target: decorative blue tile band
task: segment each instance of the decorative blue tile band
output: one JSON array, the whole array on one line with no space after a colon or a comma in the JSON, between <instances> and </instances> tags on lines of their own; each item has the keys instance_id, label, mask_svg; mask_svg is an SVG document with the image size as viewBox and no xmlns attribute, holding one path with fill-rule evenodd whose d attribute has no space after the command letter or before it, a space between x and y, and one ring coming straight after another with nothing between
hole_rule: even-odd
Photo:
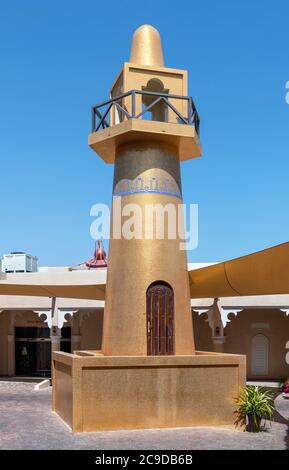
<instances>
[{"instance_id":1,"label":"decorative blue tile band","mask_svg":"<svg viewBox=\"0 0 289 470\"><path fill-rule=\"evenodd\" d=\"M154 177L147 175L143 176L145 177L139 176L133 180L127 179L123 179L117 183L114 189L113 196L125 196L135 194L163 194L173 196L182 199L182 195L180 190L177 184L173 178L165 176L158 177Z\"/></svg>"}]
</instances>

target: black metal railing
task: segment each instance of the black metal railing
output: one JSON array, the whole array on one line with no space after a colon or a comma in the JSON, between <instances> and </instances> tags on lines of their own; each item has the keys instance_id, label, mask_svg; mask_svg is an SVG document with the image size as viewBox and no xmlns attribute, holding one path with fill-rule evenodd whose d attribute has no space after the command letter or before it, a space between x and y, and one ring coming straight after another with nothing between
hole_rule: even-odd
<instances>
[{"instance_id":1,"label":"black metal railing","mask_svg":"<svg viewBox=\"0 0 289 470\"><path fill-rule=\"evenodd\" d=\"M153 112L162 102L168 111L170 109L177 118L177 123L194 126L197 133L199 136L200 120L195 105L192 98L188 96L184 96L140 90L132 90L126 93L125 93L92 107L92 132L96 132L102 129L107 128L116 123L116 122L111 123L111 115L110 111L114 108L119 112L119 123L126 119L138 119L143 117L148 112ZM171 100L181 100L187 102L187 115L184 115L179 112L173 104ZM136 95L142 95L142 110L136 115ZM163 122L169 122L167 116L162 119L151 119ZM130 102L130 109L129 111L127 106ZM144 105L144 101L148 102Z\"/></svg>"}]
</instances>

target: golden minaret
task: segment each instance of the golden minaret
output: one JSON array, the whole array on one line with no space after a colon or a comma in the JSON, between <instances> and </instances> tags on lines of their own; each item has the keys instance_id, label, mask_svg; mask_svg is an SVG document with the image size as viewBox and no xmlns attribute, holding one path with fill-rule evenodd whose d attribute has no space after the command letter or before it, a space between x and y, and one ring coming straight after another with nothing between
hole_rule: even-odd
<instances>
[{"instance_id":1,"label":"golden minaret","mask_svg":"<svg viewBox=\"0 0 289 470\"><path fill-rule=\"evenodd\" d=\"M165 212L168 205L174 208L178 227L182 222L179 207L182 202L180 161L202 156L198 133L198 116L192 99L187 96L187 71L165 67L163 57L160 33L151 25L143 25L135 31L132 41L130 62L126 62L112 86L109 100L93 108L93 131L89 137L89 146L107 162L114 164L113 207L120 205L128 217L125 207L131 204L137 205L142 216L142 222L138 228L139 236L129 239L121 233L119 237L115 237L114 228L116 213L112 212L104 318L103 341L103 354L110 356L183 355L191 355L195 353L194 344L186 250L180 250L180 239L177 228L175 238L170 236L167 215L164 219L164 238L156 236L155 216L148 220L148 207L161 206ZM152 236L146 236L144 225L150 219L154 231Z\"/></svg>"},{"instance_id":2,"label":"golden minaret","mask_svg":"<svg viewBox=\"0 0 289 470\"><path fill-rule=\"evenodd\" d=\"M177 215L177 229L184 220L179 208L182 203L180 161L201 156L198 115L192 99L187 94L187 71L164 67L160 35L153 26L143 25L135 32L132 43L130 62L126 62L111 88L110 99L92 108L92 132L89 136L89 145L105 162L114 164L113 204L104 315L102 351L76 351L72 354L57 351L53 353L53 408L75 432L89 432L112 429L132 429L195 426L235 425L235 398L246 383L246 356L195 351L186 252L180 246L183 236L172 236L171 225L165 219L163 235L159 233L161 221L152 215L147 224L147 208L172 209ZM214 398L206 390L209 382L214 384Z\"/></svg>"}]
</instances>

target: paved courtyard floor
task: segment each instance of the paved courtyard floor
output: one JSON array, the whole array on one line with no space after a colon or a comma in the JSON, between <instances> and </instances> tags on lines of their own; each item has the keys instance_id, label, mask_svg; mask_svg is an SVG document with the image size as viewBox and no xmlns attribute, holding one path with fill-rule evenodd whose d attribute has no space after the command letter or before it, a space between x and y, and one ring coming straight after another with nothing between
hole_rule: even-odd
<instances>
[{"instance_id":1,"label":"paved courtyard floor","mask_svg":"<svg viewBox=\"0 0 289 470\"><path fill-rule=\"evenodd\" d=\"M268 424L264 431L256 434L225 429L201 428L156 429L152 430L120 431L74 434L51 409L51 388L38 391L33 390L34 383L3 382L3 380L0 384L0 449L90 449L94 450L103 449L155 449L159 450L164 449L196 450L205 449L287 449L289 445L288 431L289 417L289 400L285 400L281 395L277 396L275 403L277 411L274 422Z\"/></svg>"}]
</instances>

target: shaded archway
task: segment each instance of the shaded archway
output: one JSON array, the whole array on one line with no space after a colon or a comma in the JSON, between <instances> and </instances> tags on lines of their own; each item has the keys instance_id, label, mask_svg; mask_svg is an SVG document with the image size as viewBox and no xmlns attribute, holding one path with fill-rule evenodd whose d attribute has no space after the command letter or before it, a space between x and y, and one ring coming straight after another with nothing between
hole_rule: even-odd
<instances>
[{"instance_id":1,"label":"shaded archway","mask_svg":"<svg viewBox=\"0 0 289 470\"><path fill-rule=\"evenodd\" d=\"M168 106L163 100L159 101L155 104L152 103L159 97L155 95L142 95L142 110L143 110L152 105L149 111L145 112L142 119L147 119L155 121L168 122ZM147 83L147 85L142 87L142 90L149 93L168 94L170 90L165 88L163 83L160 79L156 78L151 78Z\"/></svg>"}]
</instances>

